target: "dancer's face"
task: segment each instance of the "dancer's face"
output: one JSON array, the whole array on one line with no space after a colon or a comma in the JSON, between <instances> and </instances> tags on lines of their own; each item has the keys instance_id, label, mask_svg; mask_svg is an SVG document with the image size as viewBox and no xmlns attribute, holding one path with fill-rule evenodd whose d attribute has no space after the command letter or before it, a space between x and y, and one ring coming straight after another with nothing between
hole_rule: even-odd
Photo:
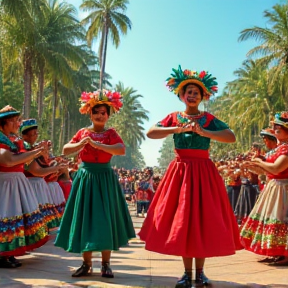
<instances>
[{"instance_id":1,"label":"dancer's face","mask_svg":"<svg viewBox=\"0 0 288 288\"><path fill-rule=\"evenodd\" d=\"M37 128L30 130L25 134L22 135L22 138L27 142L32 145L35 143L38 137L38 132Z\"/></svg>"},{"instance_id":2,"label":"dancer's face","mask_svg":"<svg viewBox=\"0 0 288 288\"><path fill-rule=\"evenodd\" d=\"M5 132L5 134L9 134L12 133L17 134L20 126L20 121L21 123L19 116L14 116L16 117L12 117L6 120L6 124L4 125L3 129Z\"/></svg>"},{"instance_id":3,"label":"dancer's face","mask_svg":"<svg viewBox=\"0 0 288 288\"><path fill-rule=\"evenodd\" d=\"M188 106L193 107L198 107L200 103L202 100L200 89L198 86L191 84L186 87L186 89L184 95L180 96L181 100Z\"/></svg>"},{"instance_id":4,"label":"dancer's face","mask_svg":"<svg viewBox=\"0 0 288 288\"><path fill-rule=\"evenodd\" d=\"M273 128L275 135L279 141L284 141L288 140L288 129L282 126L283 125L274 124Z\"/></svg>"},{"instance_id":5,"label":"dancer's face","mask_svg":"<svg viewBox=\"0 0 288 288\"><path fill-rule=\"evenodd\" d=\"M91 113L91 119L94 124L99 125L105 125L105 124L109 118L108 112L107 111L107 107L105 106L100 106L96 108L94 107L93 106Z\"/></svg>"}]
</instances>

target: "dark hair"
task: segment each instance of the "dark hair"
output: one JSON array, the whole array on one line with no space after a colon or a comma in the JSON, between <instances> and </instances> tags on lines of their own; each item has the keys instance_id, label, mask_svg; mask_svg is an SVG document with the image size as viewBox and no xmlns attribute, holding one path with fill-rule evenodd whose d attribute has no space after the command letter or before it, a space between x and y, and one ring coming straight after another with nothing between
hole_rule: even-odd
<instances>
[{"instance_id":1,"label":"dark hair","mask_svg":"<svg viewBox=\"0 0 288 288\"><path fill-rule=\"evenodd\" d=\"M262 138L267 138L267 139L272 141L277 142L277 138L276 137L265 134L264 135L263 133Z\"/></svg>"},{"instance_id":2,"label":"dark hair","mask_svg":"<svg viewBox=\"0 0 288 288\"><path fill-rule=\"evenodd\" d=\"M201 100L202 100L204 96L204 92L202 87L200 85L193 83L186 83L188 84L184 85L182 89L183 89L183 94L185 94L186 90L189 85L194 85L198 87L200 91L201 96Z\"/></svg>"},{"instance_id":3,"label":"dark hair","mask_svg":"<svg viewBox=\"0 0 288 288\"><path fill-rule=\"evenodd\" d=\"M103 106L106 107L107 113L109 117L110 115L110 106L107 104L98 104L94 106L93 106L91 110L93 114L93 110Z\"/></svg>"},{"instance_id":4,"label":"dark hair","mask_svg":"<svg viewBox=\"0 0 288 288\"><path fill-rule=\"evenodd\" d=\"M32 127L31 127L23 131L22 130L22 135L25 135L30 131L35 129L36 130L39 128L35 126L34 126Z\"/></svg>"},{"instance_id":5,"label":"dark hair","mask_svg":"<svg viewBox=\"0 0 288 288\"><path fill-rule=\"evenodd\" d=\"M7 120L11 118L13 118L19 115L10 115L6 117L0 119L0 127L2 127L2 128L7 124Z\"/></svg>"}]
</instances>

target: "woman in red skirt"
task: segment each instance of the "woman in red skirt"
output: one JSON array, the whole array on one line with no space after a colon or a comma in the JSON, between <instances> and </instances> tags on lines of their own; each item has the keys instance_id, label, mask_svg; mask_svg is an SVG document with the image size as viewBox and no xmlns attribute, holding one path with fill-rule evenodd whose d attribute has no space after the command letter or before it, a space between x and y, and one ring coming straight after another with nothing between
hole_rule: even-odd
<instances>
[{"instance_id":1,"label":"woman in red skirt","mask_svg":"<svg viewBox=\"0 0 288 288\"><path fill-rule=\"evenodd\" d=\"M235 254L235 250L242 249L239 239L239 230L227 194L224 183L209 155L210 139L227 143L235 143L235 136L226 124L207 112L200 111L198 107L202 100L217 92L217 83L214 77L204 71L199 73L188 70L183 71L179 65L178 70L173 69L174 74L166 80L169 91L173 91L186 106L185 111L172 113L159 122L148 131L147 136L153 139L162 139L173 133L176 157L169 165L166 172L161 181L148 211L147 216L139 233L140 238L146 242L146 249L152 251L165 254L182 256L185 270L184 276L176 283L176 288L192 286L192 262L195 257L196 272L195 279L196 284L206 285L210 282L204 274L203 268L206 257L223 256Z\"/></svg>"}]
</instances>

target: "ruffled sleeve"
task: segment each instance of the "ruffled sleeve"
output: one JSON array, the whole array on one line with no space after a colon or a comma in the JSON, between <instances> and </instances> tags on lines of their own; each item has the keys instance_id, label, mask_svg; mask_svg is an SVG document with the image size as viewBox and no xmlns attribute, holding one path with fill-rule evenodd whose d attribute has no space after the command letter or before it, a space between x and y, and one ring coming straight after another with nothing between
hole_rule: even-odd
<instances>
[{"instance_id":1,"label":"ruffled sleeve","mask_svg":"<svg viewBox=\"0 0 288 288\"><path fill-rule=\"evenodd\" d=\"M206 129L212 131L219 131L227 129L229 129L229 126L224 122L220 120L215 117L213 117L213 118Z\"/></svg>"},{"instance_id":2,"label":"ruffled sleeve","mask_svg":"<svg viewBox=\"0 0 288 288\"><path fill-rule=\"evenodd\" d=\"M166 116L163 120L159 121L156 125L158 127L175 127L177 125L176 114L174 114L177 112L172 113Z\"/></svg>"},{"instance_id":3,"label":"ruffled sleeve","mask_svg":"<svg viewBox=\"0 0 288 288\"><path fill-rule=\"evenodd\" d=\"M111 128L110 131L110 145L116 144L119 143L124 144L123 140L122 139L116 131L115 129Z\"/></svg>"},{"instance_id":4,"label":"ruffled sleeve","mask_svg":"<svg viewBox=\"0 0 288 288\"><path fill-rule=\"evenodd\" d=\"M9 146L3 143L0 143L0 148L2 148L6 150L10 150L9 151L11 150Z\"/></svg>"},{"instance_id":5,"label":"ruffled sleeve","mask_svg":"<svg viewBox=\"0 0 288 288\"><path fill-rule=\"evenodd\" d=\"M282 144L284 145L281 145L278 149L277 153L278 157L282 155L287 156L288 156L288 145L286 144Z\"/></svg>"},{"instance_id":6,"label":"ruffled sleeve","mask_svg":"<svg viewBox=\"0 0 288 288\"><path fill-rule=\"evenodd\" d=\"M77 143L81 141L83 132L84 130L84 128L83 128L79 130L72 138L70 142L71 143Z\"/></svg>"}]
</instances>

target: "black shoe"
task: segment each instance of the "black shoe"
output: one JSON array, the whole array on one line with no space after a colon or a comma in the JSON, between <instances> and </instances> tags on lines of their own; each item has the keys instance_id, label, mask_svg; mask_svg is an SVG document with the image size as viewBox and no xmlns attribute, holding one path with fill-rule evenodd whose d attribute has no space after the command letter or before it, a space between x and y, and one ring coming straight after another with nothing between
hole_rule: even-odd
<instances>
[{"instance_id":1,"label":"black shoe","mask_svg":"<svg viewBox=\"0 0 288 288\"><path fill-rule=\"evenodd\" d=\"M191 276L190 278L184 271L184 274L181 279L177 281L175 288L191 288L192 284Z\"/></svg>"},{"instance_id":2,"label":"black shoe","mask_svg":"<svg viewBox=\"0 0 288 288\"><path fill-rule=\"evenodd\" d=\"M9 262L16 265L16 267L21 267L22 265L22 263L13 256L10 256L8 259Z\"/></svg>"},{"instance_id":3,"label":"black shoe","mask_svg":"<svg viewBox=\"0 0 288 288\"><path fill-rule=\"evenodd\" d=\"M267 257L263 259L256 261L259 263L271 263L275 262L276 257Z\"/></svg>"},{"instance_id":4,"label":"black shoe","mask_svg":"<svg viewBox=\"0 0 288 288\"><path fill-rule=\"evenodd\" d=\"M0 268L17 268L21 266L22 264L12 256L14 259L20 263L20 265L15 263L15 261L8 261L10 260L8 259L12 257L7 258L5 257L0 258Z\"/></svg>"},{"instance_id":5,"label":"black shoe","mask_svg":"<svg viewBox=\"0 0 288 288\"><path fill-rule=\"evenodd\" d=\"M87 276L91 276L92 274L92 267L87 264L84 261L82 265L82 266L75 271L72 275L72 277L78 277Z\"/></svg>"},{"instance_id":6,"label":"black shoe","mask_svg":"<svg viewBox=\"0 0 288 288\"><path fill-rule=\"evenodd\" d=\"M209 280L202 271L201 273L197 274L196 273L196 277L195 282L196 286L208 286L210 284Z\"/></svg>"},{"instance_id":7,"label":"black shoe","mask_svg":"<svg viewBox=\"0 0 288 288\"><path fill-rule=\"evenodd\" d=\"M110 263L108 262L102 262L101 272L101 276L107 278L114 278L114 275L111 268L110 267Z\"/></svg>"}]
</instances>

